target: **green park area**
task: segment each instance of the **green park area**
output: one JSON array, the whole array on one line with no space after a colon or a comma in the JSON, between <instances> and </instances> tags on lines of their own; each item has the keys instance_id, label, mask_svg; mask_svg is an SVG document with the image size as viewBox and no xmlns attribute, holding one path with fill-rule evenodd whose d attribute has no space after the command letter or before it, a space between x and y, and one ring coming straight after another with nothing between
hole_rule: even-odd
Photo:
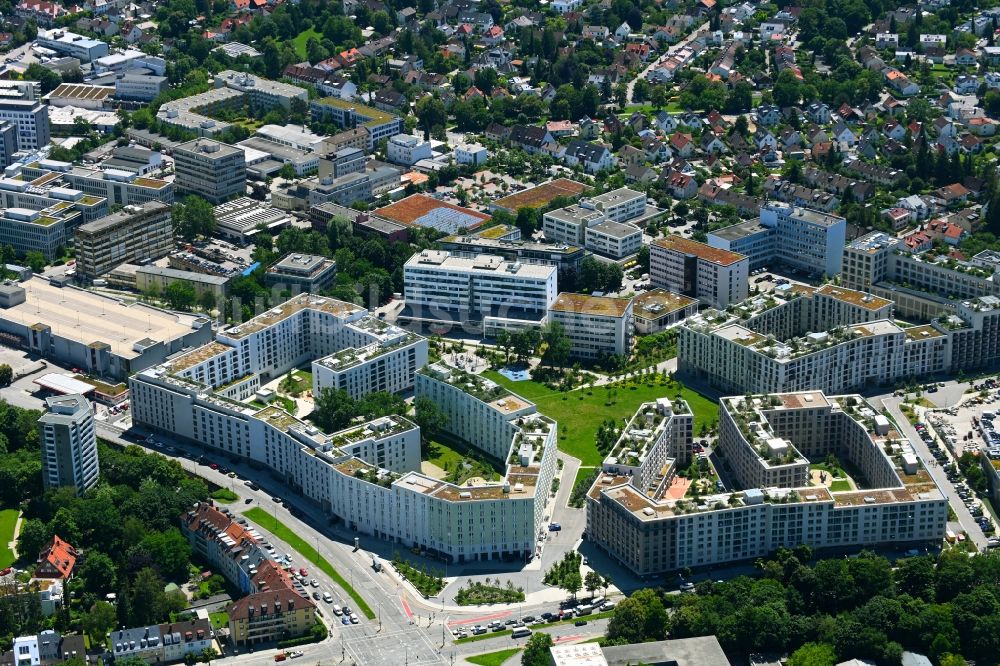
<instances>
[{"instance_id":1,"label":"green park area","mask_svg":"<svg viewBox=\"0 0 1000 666\"><path fill-rule=\"evenodd\" d=\"M9 545L14 540L14 532L19 512L17 509L5 509L0 512L0 568L5 568L11 566L16 559Z\"/></svg>"},{"instance_id":2,"label":"green park area","mask_svg":"<svg viewBox=\"0 0 1000 666\"><path fill-rule=\"evenodd\" d=\"M695 416L694 430L696 435L704 428L711 428L718 420L718 404L674 380L656 374L620 380L606 386L585 387L562 393L535 381L512 381L497 372L487 370L483 375L519 395L535 403L539 412L556 420L559 425L559 449L580 459L583 466L599 466L604 459L597 449L596 436L598 429L605 420L612 419L620 423L622 419L630 419L641 404L665 397L672 399L679 397L687 401Z\"/></svg>"},{"instance_id":3,"label":"green park area","mask_svg":"<svg viewBox=\"0 0 1000 666\"><path fill-rule=\"evenodd\" d=\"M340 573L336 571L332 565L300 536L263 509L255 507L244 512L245 516L273 534L291 547L307 560L324 572L348 594L354 602L360 612L368 619L375 619L375 614L370 607L360 595Z\"/></svg>"},{"instance_id":4,"label":"green park area","mask_svg":"<svg viewBox=\"0 0 1000 666\"><path fill-rule=\"evenodd\" d=\"M323 40L323 35L312 27L299 33L292 41L292 45L298 57L302 59L308 59L307 44L310 39Z\"/></svg>"},{"instance_id":5,"label":"green park area","mask_svg":"<svg viewBox=\"0 0 1000 666\"><path fill-rule=\"evenodd\" d=\"M511 648L473 656L467 658L468 662L482 666L500 666L512 657L520 652L521 648Z\"/></svg>"}]
</instances>

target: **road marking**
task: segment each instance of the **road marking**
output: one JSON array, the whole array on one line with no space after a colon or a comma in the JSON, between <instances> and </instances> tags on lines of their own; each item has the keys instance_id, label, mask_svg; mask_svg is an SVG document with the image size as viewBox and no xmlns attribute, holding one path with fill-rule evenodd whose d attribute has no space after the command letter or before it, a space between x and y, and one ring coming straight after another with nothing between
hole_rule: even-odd
<instances>
[{"instance_id":1,"label":"road marking","mask_svg":"<svg viewBox=\"0 0 1000 666\"><path fill-rule=\"evenodd\" d=\"M456 620L447 624L450 627L471 624L475 624L480 622L503 618L511 615L511 611L504 611L469 619Z\"/></svg>"},{"instance_id":2,"label":"road marking","mask_svg":"<svg viewBox=\"0 0 1000 666\"><path fill-rule=\"evenodd\" d=\"M573 641L583 638L583 635L568 635L564 636L555 637L553 640L554 643L559 643Z\"/></svg>"},{"instance_id":3,"label":"road marking","mask_svg":"<svg viewBox=\"0 0 1000 666\"><path fill-rule=\"evenodd\" d=\"M414 614L409 605L406 599L402 597L400 597L401 604L404 612L408 618L412 620L414 616Z\"/></svg>"}]
</instances>

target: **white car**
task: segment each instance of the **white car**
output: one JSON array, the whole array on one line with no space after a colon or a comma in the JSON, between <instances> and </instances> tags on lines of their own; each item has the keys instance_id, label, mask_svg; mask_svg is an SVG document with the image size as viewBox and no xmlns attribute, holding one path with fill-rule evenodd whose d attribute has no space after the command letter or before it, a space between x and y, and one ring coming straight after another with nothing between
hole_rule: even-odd
<instances>
[{"instance_id":1,"label":"white car","mask_svg":"<svg viewBox=\"0 0 1000 666\"><path fill-rule=\"evenodd\" d=\"M351 624L357 624L361 621L356 613L352 613L350 617L350 620Z\"/></svg>"}]
</instances>

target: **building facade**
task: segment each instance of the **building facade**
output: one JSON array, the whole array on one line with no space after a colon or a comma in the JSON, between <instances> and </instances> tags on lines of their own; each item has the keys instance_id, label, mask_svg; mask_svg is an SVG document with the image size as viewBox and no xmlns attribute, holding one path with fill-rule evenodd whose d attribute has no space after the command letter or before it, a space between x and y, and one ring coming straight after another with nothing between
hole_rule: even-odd
<instances>
[{"instance_id":1,"label":"building facade","mask_svg":"<svg viewBox=\"0 0 1000 666\"><path fill-rule=\"evenodd\" d=\"M618 356L626 358L630 355L633 341L633 318L632 299L591 296L562 292L549 308L549 324L560 323L571 344L571 355L578 358L596 360L611 356Z\"/></svg>"},{"instance_id":2,"label":"building facade","mask_svg":"<svg viewBox=\"0 0 1000 666\"><path fill-rule=\"evenodd\" d=\"M215 204L221 203L227 199L245 194L246 186L246 171L245 154L243 150L209 139L198 139L176 146L173 151L176 175L175 184L178 192L197 194Z\"/></svg>"},{"instance_id":3,"label":"building facade","mask_svg":"<svg viewBox=\"0 0 1000 666\"><path fill-rule=\"evenodd\" d=\"M80 495L97 483L99 476L99 465L93 411L85 396L72 394L46 399L46 411L38 420L42 450L43 476L44 486L49 489L71 486Z\"/></svg>"},{"instance_id":4,"label":"building facade","mask_svg":"<svg viewBox=\"0 0 1000 666\"><path fill-rule=\"evenodd\" d=\"M174 232L170 206L161 202L151 202L141 206L129 206L114 214L82 225L75 232L77 271L87 278L92 279L103 275L122 263L135 263L145 260L155 260L168 254L173 247Z\"/></svg>"},{"instance_id":5,"label":"building facade","mask_svg":"<svg viewBox=\"0 0 1000 666\"><path fill-rule=\"evenodd\" d=\"M702 243L674 235L656 240L650 244L650 281L652 285L694 298L719 308L724 308L733 303L746 299L749 293L748 280L751 261L745 255L718 249Z\"/></svg>"}]
</instances>

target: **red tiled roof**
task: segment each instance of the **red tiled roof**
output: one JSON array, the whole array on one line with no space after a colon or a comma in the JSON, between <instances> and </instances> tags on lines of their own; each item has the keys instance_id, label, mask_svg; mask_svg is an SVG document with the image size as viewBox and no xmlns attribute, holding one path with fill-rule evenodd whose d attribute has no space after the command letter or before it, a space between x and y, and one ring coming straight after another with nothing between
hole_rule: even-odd
<instances>
[{"instance_id":1,"label":"red tiled roof","mask_svg":"<svg viewBox=\"0 0 1000 666\"><path fill-rule=\"evenodd\" d=\"M51 541L40 553L38 559L39 566L36 572L36 577L47 577L70 578L77 558L77 551L73 546L56 535L54 535Z\"/></svg>"}]
</instances>

